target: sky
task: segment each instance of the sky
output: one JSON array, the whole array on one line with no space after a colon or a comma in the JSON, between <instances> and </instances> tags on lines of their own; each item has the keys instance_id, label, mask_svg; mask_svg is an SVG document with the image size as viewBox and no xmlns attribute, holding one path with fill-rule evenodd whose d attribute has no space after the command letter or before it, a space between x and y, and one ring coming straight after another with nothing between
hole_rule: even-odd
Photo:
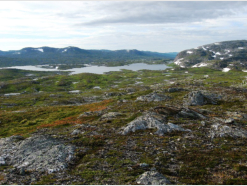
<instances>
[{"instance_id":1,"label":"sky","mask_svg":"<svg viewBox=\"0 0 247 186\"><path fill-rule=\"evenodd\" d=\"M167 52L178 52L199 46L216 42L232 40L247 40L247 1L144 1L0 1L0 50L4 51L11 50L19 50L25 47L39 47L46 46L60 48L71 46L75 46L84 49L106 49L110 50L131 49L135 49L144 51Z\"/></svg>"}]
</instances>

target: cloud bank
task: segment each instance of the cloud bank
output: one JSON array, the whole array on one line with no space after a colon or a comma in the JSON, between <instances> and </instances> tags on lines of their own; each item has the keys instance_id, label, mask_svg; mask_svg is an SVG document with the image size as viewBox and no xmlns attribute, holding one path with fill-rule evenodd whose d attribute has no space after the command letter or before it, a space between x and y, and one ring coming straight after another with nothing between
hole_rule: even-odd
<instances>
[{"instance_id":1,"label":"cloud bank","mask_svg":"<svg viewBox=\"0 0 247 186\"><path fill-rule=\"evenodd\" d=\"M214 42L229 40L246 39L247 19L247 1L204 1L179 1L175 2L171 1L122 1L50 1L9 1L0 1L0 19L1 25L0 32L1 36L0 41L0 50L14 50L29 46L34 47L46 46L57 47L75 46L86 49L108 49L112 50L125 49L133 49L154 51L161 52L175 52Z\"/></svg>"}]
</instances>

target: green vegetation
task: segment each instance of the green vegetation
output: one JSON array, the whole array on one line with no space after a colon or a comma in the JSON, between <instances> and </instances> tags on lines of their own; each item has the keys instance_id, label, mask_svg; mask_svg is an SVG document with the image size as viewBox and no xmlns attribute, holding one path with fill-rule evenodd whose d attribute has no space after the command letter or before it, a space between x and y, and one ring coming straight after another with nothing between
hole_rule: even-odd
<instances>
[{"instance_id":1,"label":"green vegetation","mask_svg":"<svg viewBox=\"0 0 247 186\"><path fill-rule=\"evenodd\" d=\"M170 68L160 71L142 70L138 71L124 70L100 75L89 73L84 73L75 75L59 74L52 72L39 72L10 69L4 69L0 70L1 81L0 86L0 138L7 137L14 135L30 136L33 132L44 132L55 136L84 150L78 150L76 160L71 166L70 164L59 183L56 173L42 176L31 184L55 184L60 183L81 184L136 184L135 180L141 174L154 168L168 178L172 183L181 184L246 184L247 159L246 155L247 151L245 139L240 138L234 139L229 137L209 139L207 131L211 124L206 120L206 129L202 128L200 119L180 118L173 115L168 115L169 122L180 125L187 129L191 129L192 133L180 132L174 132L168 133L164 136L159 136L155 134L156 129L151 129L133 132L127 135L119 135L119 129L140 116L145 112L159 106L167 106L182 107L183 101L187 94L193 90L203 90L221 94L224 98L215 105L193 106L193 110L198 110L209 118L215 117L227 119L227 112L234 112L245 113L247 104L246 97L246 73L236 70L232 70L226 73L221 71L207 68L179 68L173 64L169 64ZM146 102L136 101L137 97L155 92L169 96L168 100L156 102ZM104 120L98 113L104 114L109 112L122 112L121 116ZM235 121L237 125L246 128L246 120L240 120L237 114ZM11 168L0 166L0 182L5 178L2 172ZM183 88L183 91L175 92L168 92L168 88L179 88ZM81 127L83 132L72 136L72 131ZM141 163L147 163L148 167L140 167ZM18 95L7 95L10 93L21 93ZM128 92L127 88L133 88ZM69 92L77 90L79 92ZM67 182L70 177L71 181Z\"/></svg>"}]
</instances>

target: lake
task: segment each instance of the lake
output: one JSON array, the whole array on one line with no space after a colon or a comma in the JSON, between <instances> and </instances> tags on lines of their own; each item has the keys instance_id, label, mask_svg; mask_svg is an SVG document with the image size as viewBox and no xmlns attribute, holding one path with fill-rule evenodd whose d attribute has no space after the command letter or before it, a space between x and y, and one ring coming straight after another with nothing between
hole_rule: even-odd
<instances>
[{"instance_id":1,"label":"lake","mask_svg":"<svg viewBox=\"0 0 247 186\"><path fill-rule=\"evenodd\" d=\"M81 68L74 68L67 70L50 69L39 67L41 66L15 66L11 67L1 68L0 69L12 68L17 69L27 70L38 71L68 71L72 72L69 74L73 75L72 74L86 73L84 72L90 73L101 74L112 71L119 71L122 69L131 70L135 71L147 69L145 70L164 70L169 67L168 66L163 64L157 64L151 65L143 63L135 63L129 65L112 67L100 66L89 66Z\"/></svg>"}]
</instances>

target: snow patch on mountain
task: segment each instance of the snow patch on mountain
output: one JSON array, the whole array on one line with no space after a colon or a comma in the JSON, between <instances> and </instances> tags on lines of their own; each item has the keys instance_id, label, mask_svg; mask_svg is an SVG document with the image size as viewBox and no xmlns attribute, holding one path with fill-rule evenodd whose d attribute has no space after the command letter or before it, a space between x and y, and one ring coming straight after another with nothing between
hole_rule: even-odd
<instances>
[{"instance_id":1,"label":"snow patch on mountain","mask_svg":"<svg viewBox=\"0 0 247 186\"><path fill-rule=\"evenodd\" d=\"M174 62L175 64L180 66L182 62L181 61L185 58L181 58Z\"/></svg>"},{"instance_id":2,"label":"snow patch on mountain","mask_svg":"<svg viewBox=\"0 0 247 186\"><path fill-rule=\"evenodd\" d=\"M199 67L204 67L209 65L206 63L199 63L197 64L192 66L192 68Z\"/></svg>"},{"instance_id":3,"label":"snow patch on mountain","mask_svg":"<svg viewBox=\"0 0 247 186\"><path fill-rule=\"evenodd\" d=\"M231 70L230 68L223 68L222 72L227 72Z\"/></svg>"},{"instance_id":4,"label":"snow patch on mountain","mask_svg":"<svg viewBox=\"0 0 247 186\"><path fill-rule=\"evenodd\" d=\"M37 48L39 49L34 49L39 51L41 52L44 52L42 48Z\"/></svg>"}]
</instances>

